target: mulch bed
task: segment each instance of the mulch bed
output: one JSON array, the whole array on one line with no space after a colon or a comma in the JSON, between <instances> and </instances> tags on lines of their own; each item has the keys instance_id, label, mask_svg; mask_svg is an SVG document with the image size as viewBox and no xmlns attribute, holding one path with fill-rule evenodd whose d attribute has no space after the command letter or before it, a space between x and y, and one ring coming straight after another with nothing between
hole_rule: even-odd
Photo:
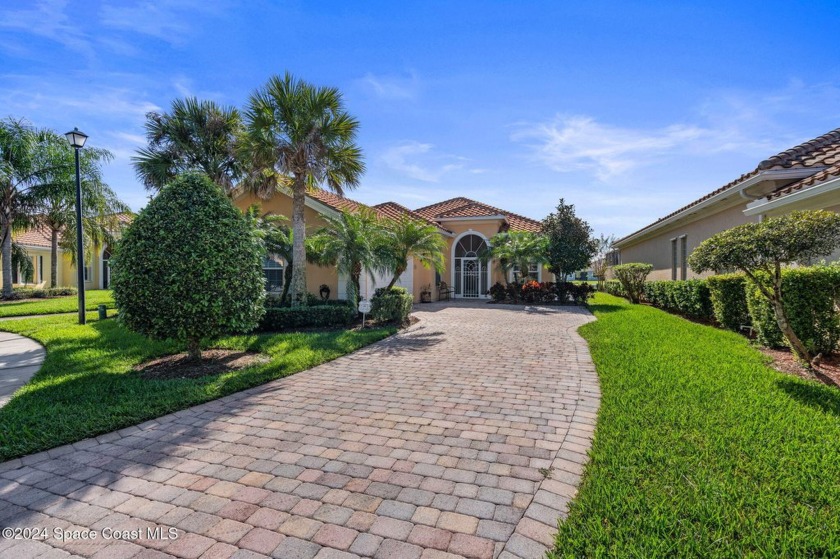
<instances>
[{"instance_id":1,"label":"mulch bed","mask_svg":"<svg viewBox=\"0 0 840 559\"><path fill-rule=\"evenodd\" d=\"M138 365L133 369L146 379L164 380L182 378L195 378L222 373L239 370L249 366L269 362L269 357L263 354L238 350L209 349L202 351L201 361L191 361L187 353L182 353L166 356Z\"/></svg>"},{"instance_id":2,"label":"mulch bed","mask_svg":"<svg viewBox=\"0 0 840 559\"><path fill-rule=\"evenodd\" d=\"M779 349L759 348L761 352L770 357L772 360L771 366L781 372L798 376L811 380L815 378L826 384L840 387L840 356L823 357L818 367L810 371L798 362L790 350L784 349Z\"/></svg>"}]
</instances>

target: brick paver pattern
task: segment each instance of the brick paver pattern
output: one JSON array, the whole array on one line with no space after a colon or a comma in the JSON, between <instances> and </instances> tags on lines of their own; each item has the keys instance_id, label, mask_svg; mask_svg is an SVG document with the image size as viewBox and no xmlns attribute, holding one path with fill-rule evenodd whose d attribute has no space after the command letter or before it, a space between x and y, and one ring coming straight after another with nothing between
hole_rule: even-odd
<instances>
[{"instance_id":1,"label":"brick paver pattern","mask_svg":"<svg viewBox=\"0 0 840 559\"><path fill-rule=\"evenodd\" d=\"M0 465L0 526L44 530L33 539L0 539L0 557L193 558L255 557L339 559L538 558L551 546L558 519L563 517L578 485L594 429L599 399L598 381L585 343L575 330L593 317L579 308L528 308L457 302L419 306L417 324L398 335L302 373L126 429ZM96 540L78 539L92 530Z\"/></svg>"}]
</instances>

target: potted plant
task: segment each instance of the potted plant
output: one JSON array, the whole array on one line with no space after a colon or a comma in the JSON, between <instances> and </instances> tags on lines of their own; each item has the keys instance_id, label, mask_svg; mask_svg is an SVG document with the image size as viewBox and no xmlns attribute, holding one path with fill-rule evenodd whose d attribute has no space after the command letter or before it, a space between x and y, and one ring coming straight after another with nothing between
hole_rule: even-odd
<instances>
[{"instance_id":1,"label":"potted plant","mask_svg":"<svg viewBox=\"0 0 840 559\"><path fill-rule=\"evenodd\" d=\"M330 287L326 284L322 284L319 289L319 292L321 299L325 301L329 299L330 293L331 292Z\"/></svg>"},{"instance_id":2,"label":"potted plant","mask_svg":"<svg viewBox=\"0 0 840 559\"><path fill-rule=\"evenodd\" d=\"M432 295L431 286L429 283L422 288L420 295L421 303L430 303Z\"/></svg>"}]
</instances>

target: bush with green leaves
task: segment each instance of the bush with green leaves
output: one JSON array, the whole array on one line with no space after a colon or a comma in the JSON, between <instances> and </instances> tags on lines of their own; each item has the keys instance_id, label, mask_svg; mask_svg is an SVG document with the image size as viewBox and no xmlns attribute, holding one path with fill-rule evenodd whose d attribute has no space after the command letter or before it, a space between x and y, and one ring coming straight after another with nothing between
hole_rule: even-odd
<instances>
[{"instance_id":1,"label":"bush with green leaves","mask_svg":"<svg viewBox=\"0 0 840 559\"><path fill-rule=\"evenodd\" d=\"M644 288L644 295L646 300L653 305L661 308L679 313L692 318L711 320L713 316L712 306L708 286L705 280L693 279L676 281L671 280L646 282Z\"/></svg>"},{"instance_id":2,"label":"bush with green leaves","mask_svg":"<svg viewBox=\"0 0 840 559\"><path fill-rule=\"evenodd\" d=\"M750 319L746 296L746 277L742 274L722 274L707 278L706 282L708 286L714 317L718 324L727 329L737 332L741 331L741 326L750 324Z\"/></svg>"},{"instance_id":3,"label":"bush with green leaves","mask_svg":"<svg viewBox=\"0 0 840 559\"><path fill-rule=\"evenodd\" d=\"M782 286L785 313L792 328L811 354L828 353L836 350L840 334L840 315L837 305L840 300L840 266L834 265L784 269L782 273ZM779 328L773 308L751 279L746 286L746 298L751 318L759 343L769 347L782 347L786 345L786 339Z\"/></svg>"},{"instance_id":4,"label":"bush with green leaves","mask_svg":"<svg viewBox=\"0 0 840 559\"><path fill-rule=\"evenodd\" d=\"M256 327L264 311L265 283L261 267L264 249L253 228L217 185L204 175L190 173L182 175L164 187L138 215L124 233L111 260L112 286L120 320L130 329L154 339L172 339L185 343L192 359L200 359L200 342L227 333L248 332Z\"/></svg>"},{"instance_id":5,"label":"bush with green leaves","mask_svg":"<svg viewBox=\"0 0 840 559\"><path fill-rule=\"evenodd\" d=\"M611 295L624 298L628 298L627 294L622 285L618 280L608 280L603 283L600 290Z\"/></svg>"},{"instance_id":6,"label":"bush with green leaves","mask_svg":"<svg viewBox=\"0 0 840 559\"><path fill-rule=\"evenodd\" d=\"M641 300L644 293L644 286L647 277L653 269L652 264L640 263L628 263L619 265L613 267L613 272L616 278L620 283L628 299L631 303L638 304Z\"/></svg>"},{"instance_id":7,"label":"bush with green leaves","mask_svg":"<svg viewBox=\"0 0 840 559\"><path fill-rule=\"evenodd\" d=\"M413 298L404 287L391 287L390 289L382 288L376 290L371 302L371 318L379 322L393 322L399 324L406 324L413 305Z\"/></svg>"},{"instance_id":8,"label":"bush with green leaves","mask_svg":"<svg viewBox=\"0 0 840 559\"><path fill-rule=\"evenodd\" d=\"M14 300L33 298L41 299L44 298L50 298L74 295L78 293L75 287L36 288L35 288L14 287L11 299Z\"/></svg>"},{"instance_id":9,"label":"bush with green leaves","mask_svg":"<svg viewBox=\"0 0 840 559\"><path fill-rule=\"evenodd\" d=\"M343 327L351 324L357 315L354 305L348 301L321 301L320 303L294 307L289 306L277 307L267 307L265 313L260 322L260 330L274 332L292 329L311 328L320 328Z\"/></svg>"}]
</instances>

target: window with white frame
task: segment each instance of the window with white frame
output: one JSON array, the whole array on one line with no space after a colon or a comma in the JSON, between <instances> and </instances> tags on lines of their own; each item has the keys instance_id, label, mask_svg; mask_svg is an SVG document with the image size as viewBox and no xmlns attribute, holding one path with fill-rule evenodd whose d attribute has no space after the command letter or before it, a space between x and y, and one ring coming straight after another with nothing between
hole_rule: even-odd
<instances>
[{"instance_id":1,"label":"window with white frame","mask_svg":"<svg viewBox=\"0 0 840 559\"><path fill-rule=\"evenodd\" d=\"M266 291L271 292L275 292L282 291L283 287L284 273L283 261L275 255L269 255L263 259L263 270L265 278L266 287Z\"/></svg>"},{"instance_id":2,"label":"window with white frame","mask_svg":"<svg viewBox=\"0 0 840 559\"><path fill-rule=\"evenodd\" d=\"M540 268L539 264L533 263L529 265L528 274L529 278L535 280L539 281ZM510 272L510 281L521 281L521 273L519 265L514 265Z\"/></svg>"}]
</instances>

